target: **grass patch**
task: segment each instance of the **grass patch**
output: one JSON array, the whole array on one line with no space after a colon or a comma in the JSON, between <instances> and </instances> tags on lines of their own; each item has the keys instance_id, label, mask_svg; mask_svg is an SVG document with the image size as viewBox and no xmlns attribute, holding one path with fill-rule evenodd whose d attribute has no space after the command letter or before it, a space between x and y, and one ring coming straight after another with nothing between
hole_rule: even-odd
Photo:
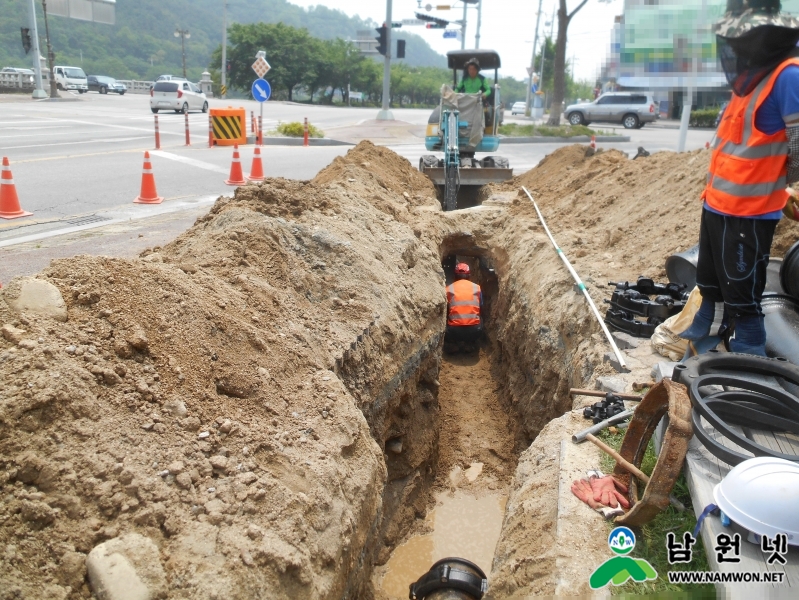
<instances>
[{"instance_id":1,"label":"grass patch","mask_svg":"<svg viewBox=\"0 0 799 600\"><path fill-rule=\"evenodd\" d=\"M279 122L277 128L272 133L288 137L304 137L304 124L300 122ZM309 133L309 137L316 138L324 138L324 132L310 123L308 124Z\"/></svg>"},{"instance_id":2,"label":"grass patch","mask_svg":"<svg viewBox=\"0 0 799 600\"><path fill-rule=\"evenodd\" d=\"M546 137L564 137L566 138L578 136L605 135L617 135L614 133L601 130L595 130L583 125L573 126L569 124L565 124L555 127L544 125L509 123L500 126L498 130L499 134L509 137L531 137L535 136Z\"/></svg>"},{"instance_id":3,"label":"grass patch","mask_svg":"<svg viewBox=\"0 0 799 600\"><path fill-rule=\"evenodd\" d=\"M684 504L688 510L681 514L670 506L646 525L633 528L636 536L636 544L633 555L648 561L658 573L658 579L653 582L640 583L631 581L621 586L611 586L610 590L611 594L629 597L642 596L662 596L670 598L716 598L715 587L711 584L696 585L688 584L670 584L667 577L667 571L710 571L701 536L693 547L692 562L688 564L669 565L666 544L666 534L672 531L680 542L684 532L693 530L696 524L696 520L684 474L681 473L671 493ZM651 439L642 461L641 470L650 476L658 459ZM605 429L599 436L605 443L616 450L620 449L625 430L619 430L616 434ZM612 473L616 461L603 453L599 467L606 473ZM613 524L609 522L609 530L613 528Z\"/></svg>"}]
</instances>

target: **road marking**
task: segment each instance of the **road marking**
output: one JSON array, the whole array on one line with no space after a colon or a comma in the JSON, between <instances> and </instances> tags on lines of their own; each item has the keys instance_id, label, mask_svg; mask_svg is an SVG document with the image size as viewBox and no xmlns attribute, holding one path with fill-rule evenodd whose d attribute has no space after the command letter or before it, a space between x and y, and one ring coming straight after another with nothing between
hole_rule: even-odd
<instances>
[{"instance_id":1,"label":"road marking","mask_svg":"<svg viewBox=\"0 0 799 600\"><path fill-rule=\"evenodd\" d=\"M134 149L110 151L72 155L63 155L59 156L30 159L14 160L14 164L31 163L56 160L61 160L110 155L110 154L127 153L137 153L149 150L149 148L137 148L139 149Z\"/></svg>"},{"instance_id":2,"label":"road marking","mask_svg":"<svg viewBox=\"0 0 799 600\"><path fill-rule=\"evenodd\" d=\"M77 142L64 142L43 144L19 146L6 146L0 147L0 150L23 149L63 146L89 144L110 144L118 140L110 139L99 140L95 139L86 140ZM126 141L142 139L147 139L151 136L141 136L143 137L130 138L126 138L118 141ZM14 161L17 162L30 162L28 161ZM173 135L180 135L178 134L170 134Z\"/></svg>"},{"instance_id":3,"label":"road marking","mask_svg":"<svg viewBox=\"0 0 799 600\"><path fill-rule=\"evenodd\" d=\"M228 170L213 164L190 158L162 151L151 151L150 154L156 156L168 159L199 168L227 175L230 174Z\"/></svg>"},{"instance_id":4,"label":"road marking","mask_svg":"<svg viewBox=\"0 0 799 600\"><path fill-rule=\"evenodd\" d=\"M183 211L187 209L214 203L220 196L203 196L194 201L175 202L167 204L145 206L137 205L123 205L121 213L108 211L105 214L116 214L107 220L82 225L63 228L0 241L0 248L18 245L82 231L123 223L155 216Z\"/></svg>"}]
</instances>

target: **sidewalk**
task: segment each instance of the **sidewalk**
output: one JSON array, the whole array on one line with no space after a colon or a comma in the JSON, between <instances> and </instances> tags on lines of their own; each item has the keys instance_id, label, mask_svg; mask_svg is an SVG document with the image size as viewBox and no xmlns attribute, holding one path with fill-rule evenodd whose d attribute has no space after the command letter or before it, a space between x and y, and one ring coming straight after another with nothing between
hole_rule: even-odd
<instances>
[{"instance_id":1,"label":"sidewalk","mask_svg":"<svg viewBox=\"0 0 799 600\"><path fill-rule=\"evenodd\" d=\"M73 219L72 223L86 223L63 227L71 221L56 221L31 226L29 235L19 241L12 238L2 240L6 236L0 235L0 283L7 284L10 279L17 276L32 275L47 267L53 259L64 258L82 254L103 255L126 258L134 257L147 248L162 245L171 241L194 224L196 219L206 214L217 197L208 197L192 202L177 202L146 207L149 211L149 216L139 217L126 214L124 210L103 211L85 217Z\"/></svg>"},{"instance_id":2,"label":"sidewalk","mask_svg":"<svg viewBox=\"0 0 799 600\"><path fill-rule=\"evenodd\" d=\"M401 120L381 121L372 119L359 122L353 126L336 127L326 129L326 135L330 138L355 144L363 140L367 139L378 145L390 145L424 143L426 125L418 125Z\"/></svg>"}]
</instances>

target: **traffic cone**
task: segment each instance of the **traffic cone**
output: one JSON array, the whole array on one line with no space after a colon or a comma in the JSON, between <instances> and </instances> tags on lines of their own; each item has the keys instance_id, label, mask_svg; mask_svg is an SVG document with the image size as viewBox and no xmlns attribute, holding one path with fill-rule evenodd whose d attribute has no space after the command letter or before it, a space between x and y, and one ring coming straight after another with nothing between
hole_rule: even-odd
<instances>
[{"instance_id":1,"label":"traffic cone","mask_svg":"<svg viewBox=\"0 0 799 600\"><path fill-rule=\"evenodd\" d=\"M254 150L255 150L252 164L251 173L247 178L251 181L262 181L265 179L263 169L262 161L260 151L260 149L257 145Z\"/></svg>"},{"instance_id":2,"label":"traffic cone","mask_svg":"<svg viewBox=\"0 0 799 600\"><path fill-rule=\"evenodd\" d=\"M597 147L596 142L596 137L597 136L593 135L591 137L590 147L595 150L596 150Z\"/></svg>"},{"instance_id":3,"label":"traffic cone","mask_svg":"<svg viewBox=\"0 0 799 600\"><path fill-rule=\"evenodd\" d=\"M247 182L243 175L238 148L238 145L234 145L234 150L229 179L225 180L225 184L234 186L245 185Z\"/></svg>"},{"instance_id":4,"label":"traffic cone","mask_svg":"<svg viewBox=\"0 0 799 600\"><path fill-rule=\"evenodd\" d=\"M134 201L134 203L147 204L159 204L163 202L163 197L159 197L157 194L154 176L152 170L149 152L145 151L140 195Z\"/></svg>"},{"instance_id":5,"label":"traffic cone","mask_svg":"<svg viewBox=\"0 0 799 600\"><path fill-rule=\"evenodd\" d=\"M32 213L24 211L21 209L12 174L10 168L8 157L3 157L2 166L2 175L0 178L0 218L7 219L13 219L32 215Z\"/></svg>"}]
</instances>

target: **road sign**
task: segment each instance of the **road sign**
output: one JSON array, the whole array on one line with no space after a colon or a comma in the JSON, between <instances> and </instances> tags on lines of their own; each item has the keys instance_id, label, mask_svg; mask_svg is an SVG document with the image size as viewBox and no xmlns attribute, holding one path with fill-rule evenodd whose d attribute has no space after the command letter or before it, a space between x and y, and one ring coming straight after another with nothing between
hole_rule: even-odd
<instances>
[{"instance_id":1,"label":"road sign","mask_svg":"<svg viewBox=\"0 0 799 600\"><path fill-rule=\"evenodd\" d=\"M422 26L426 24L426 22L422 20L418 19L404 19L401 21L403 25L408 26Z\"/></svg>"},{"instance_id":2,"label":"road sign","mask_svg":"<svg viewBox=\"0 0 799 600\"><path fill-rule=\"evenodd\" d=\"M259 102L265 102L270 98L271 94L271 88L270 84L266 81L262 79L258 79L253 82L251 90L254 99Z\"/></svg>"},{"instance_id":3,"label":"road sign","mask_svg":"<svg viewBox=\"0 0 799 600\"><path fill-rule=\"evenodd\" d=\"M531 76L533 72L533 67L526 67L526 69L528 76Z\"/></svg>"},{"instance_id":4,"label":"road sign","mask_svg":"<svg viewBox=\"0 0 799 600\"><path fill-rule=\"evenodd\" d=\"M448 38L457 38L458 36L458 30L445 30L443 33L443 38L447 39Z\"/></svg>"},{"instance_id":5,"label":"road sign","mask_svg":"<svg viewBox=\"0 0 799 600\"><path fill-rule=\"evenodd\" d=\"M269 64L263 56L258 56L258 57L252 66L253 69L258 76L261 80L271 68Z\"/></svg>"}]
</instances>

